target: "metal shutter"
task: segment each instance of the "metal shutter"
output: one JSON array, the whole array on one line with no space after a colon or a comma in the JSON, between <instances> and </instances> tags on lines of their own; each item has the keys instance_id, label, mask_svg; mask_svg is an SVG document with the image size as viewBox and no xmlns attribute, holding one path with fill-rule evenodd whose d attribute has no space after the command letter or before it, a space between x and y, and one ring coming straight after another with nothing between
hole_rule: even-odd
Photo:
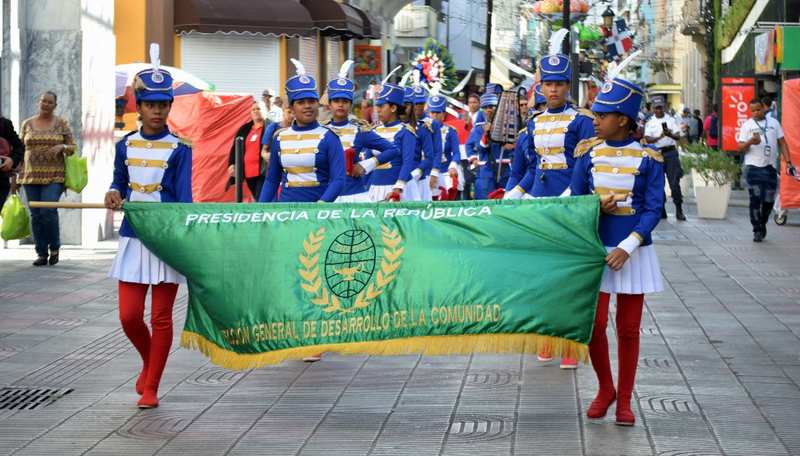
<instances>
[{"instance_id":1,"label":"metal shutter","mask_svg":"<svg viewBox=\"0 0 800 456\"><path fill-rule=\"evenodd\" d=\"M326 50L327 80L330 81L336 79L341 65L340 60L340 41L328 38L326 41Z\"/></svg>"},{"instance_id":2,"label":"metal shutter","mask_svg":"<svg viewBox=\"0 0 800 456\"><path fill-rule=\"evenodd\" d=\"M269 88L279 93L280 86L279 39L271 37L189 33L182 36L181 43L181 68L215 85L217 91L252 94L256 100L260 100L262 91Z\"/></svg>"},{"instance_id":3,"label":"metal shutter","mask_svg":"<svg viewBox=\"0 0 800 456\"><path fill-rule=\"evenodd\" d=\"M314 36L311 38L301 38L299 44L299 61L305 66L307 73L317 79L319 75L318 70L318 63L317 40ZM294 74L293 70L290 70L290 76Z\"/></svg>"}]
</instances>

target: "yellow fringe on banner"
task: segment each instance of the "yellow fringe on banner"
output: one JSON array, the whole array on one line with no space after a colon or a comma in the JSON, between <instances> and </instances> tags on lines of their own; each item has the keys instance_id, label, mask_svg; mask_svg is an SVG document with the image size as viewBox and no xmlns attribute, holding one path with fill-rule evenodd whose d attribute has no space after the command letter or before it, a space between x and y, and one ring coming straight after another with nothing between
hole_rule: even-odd
<instances>
[{"instance_id":1,"label":"yellow fringe on banner","mask_svg":"<svg viewBox=\"0 0 800 456\"><path fill-rule=\"evenodd\" d=\"M474 353L499 353L536 354L542 349L548 348L553 357L569 357L588 363L588 345L562 338L535 334L489 334L438 336L424 336L375 341L313 345L253 354L241 354L222 348L199 334L183 330L181 337L181 346L188 349L199 350L215 364L228 369L243 370L276 364L289 359L298 359L326 352L345 354L392 355L418 354L431 355L462 355Z\"/></svg>"}]
</instances>

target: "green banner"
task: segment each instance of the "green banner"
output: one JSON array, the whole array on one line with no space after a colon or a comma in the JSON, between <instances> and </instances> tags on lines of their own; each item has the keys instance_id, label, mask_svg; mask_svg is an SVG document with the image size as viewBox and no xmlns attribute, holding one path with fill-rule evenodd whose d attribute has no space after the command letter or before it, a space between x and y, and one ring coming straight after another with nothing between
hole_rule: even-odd
<instances>
[{"instance_id":1,"label":"green banner","mask_svg":"<svg viewBox=\"0 0 800 456\"><path fill-rule=\"evenodd\" d=\"M160 258L187 277L190 300L181 344L202 350L215 363L230 368L248 368L327 351L369 354L503 352L532 353L547 344L556 357L561 354L585 359L606 252L597 235L599 200L594 196L513 201L507 200L387 204L227 204L125 203L125 215L142 242Z\"/></svg>"}]
</instances>

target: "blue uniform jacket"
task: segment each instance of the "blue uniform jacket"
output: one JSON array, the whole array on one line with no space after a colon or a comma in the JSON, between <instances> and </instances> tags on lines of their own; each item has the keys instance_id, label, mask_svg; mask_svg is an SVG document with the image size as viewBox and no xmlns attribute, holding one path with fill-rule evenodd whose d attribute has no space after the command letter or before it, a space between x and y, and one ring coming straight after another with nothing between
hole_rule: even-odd
<instances>
[{"instance_id":1,"label":"blue uniform jacket","mask_svg":"<svg viewBox=\"0 0 800 456\"><path fill-rule=\"evenodd\" d=\"M612 192L619 198L617 208L614 214L601 213L599 223L599 235L606 247L616 247L624 240L632 235L638 238L641 245L650 245L652 241L651 234L659 221L664 202L664 176L663 159L658 151L647 146L643 146L632 139L619 142L595 139L582 142L576 150L577 160L570 184L571 195L599 194L602 198Z\"/></svg>"},{"instance_id":2,"label":"blue uniform jacket","mask_svg":"<svg viewBox=\"0 0 800 456\"><path fill-rule=\"evenodd\" d=\"M166 130L162 133L157 135L145 135L140 132L131 132L116 143L113 179L110 189L118 191L123 198L130 201L175 202L192 203L192 148ZM137 237L125 218L124 218L119 231L120 236Z\"/></svg>"},{"instance_id":3,"label":"blue uniform jacket","mask_svg":"<svg viewBox=\"0 0 800 456\"><path fill-rule=\"evenodd\" d=\"M270 143L270 160L265 183L258 202L271 202L275 200L279 184L281 188L279 202L314 202L318 201L333 202L339 195L343 188L346 177L344 159L344 152L338 135L315 122L309 125L301 127L295 124L288 128L276 131Z\"/></svg>"},{"instance_id":4,"label":"blue uniform jacket","mask_svg":"<svg viewBox=\"0 0 800 456\"><path fill-rule=\"evenodd\" d=\"M400 126L393 138L395 148L386 156L382 153L378 156L369 151L366 157L377 159L381 165L370 174L369 185L383 186L388 185L395 185L398 181L407 182L411 181L411 172L418 167L417 148L417 138L413 129L403 124L398 120L377 128L376 132L380 134L381 129L390 129Z\"/></svg>"},{"instance_id":5,"label":"blue uniform jacket","mask_svg":"<svg viewBox=\"0 0 800 456\"><path fill-rule=\"evenodd\" d=\"M573 168L575 163L573 152L579 141L593 137L595 133L591 113L583 109L576 109L570 103L564 106L553 110L547 109L528 121L528 128L530 156L537 154L537 162L534 168L530 168L518 185L524 191L536 197L549 196L559 196L569 187Z\"/></svg>"},{"instance_id":6,"label":"blue uniform jacket","mask_svg":"<svg viewBox=\"0 0 800 456\"><path fill-rule=\"evenodd\" d=\"M351 147L357 152L353 158L353 164L359 163L361 152L366 156L366 150L376 150L380 152L377 158L380 164L387 163L400 154L397 145L383 138L365 123L351 120L340 122L331 122L326 125L333 130L338 131L344 149ZM339 196L353 195L367 192L368 177L364 176L357 178L350 176L346 176L344 187ZM356 134L349 133L354 129Z\"/></svg>"},{"instance_id":7,"label":"blue uniform jacket","mask_svg":"<svg viewBox=\"0 0 800 456\"><path fill-rule=\"evenodd\" d=\"M458 163L460 160L460 147L457 130L453 127L444 124L443 129L443 137L444 137L441 157L438 163L437 169L439 170L440 174L448 174L450 163Z\"/></svg>"}]
</instances>

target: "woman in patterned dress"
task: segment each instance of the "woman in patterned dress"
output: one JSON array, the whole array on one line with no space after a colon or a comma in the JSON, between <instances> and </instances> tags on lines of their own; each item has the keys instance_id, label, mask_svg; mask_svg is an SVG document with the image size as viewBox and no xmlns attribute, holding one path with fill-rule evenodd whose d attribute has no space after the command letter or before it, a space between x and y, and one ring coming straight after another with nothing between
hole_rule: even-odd
<instances>
[{"instance_id":1,"label":"woman in patterned dress","mask_svg":"<svg viewBox=\"0 0 800 456\"><path fill-rule=\"evenodd\" d=\"M21 128L21 138L25 146L25 152L21 174L18 183L22 184L28 201L36 201L57 202L64 191L65 171L65 156L75 153L76 147L74 139L67 121L54 114L57 106L57 95L48 90L39 97L39 113L24 121ZM58 209L30 208L31 220L37 258L33 263L34 266L55 265L59 260L60 239Z\"/></svg>"}]
</instances>

